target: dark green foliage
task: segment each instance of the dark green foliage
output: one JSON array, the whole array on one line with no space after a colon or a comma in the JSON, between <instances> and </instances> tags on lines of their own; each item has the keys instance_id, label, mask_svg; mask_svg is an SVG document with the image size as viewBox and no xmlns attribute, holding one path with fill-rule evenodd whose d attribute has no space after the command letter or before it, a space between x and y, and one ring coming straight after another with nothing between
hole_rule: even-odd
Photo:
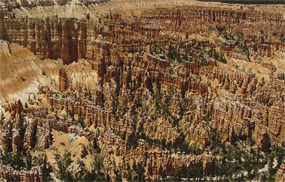
<instances>
[{"instance_id":1,"label":"dark green foliage","mask_svg":"<svg viewBox=\"0 0 285 182\"><path fill-rule=\"evenodd\" d=\"M269 179L273 180L274 171L273 167L274 157L275 159L275 154L274 153L270 153L267 158L268 169L269 173Z\"/></svg>"},{"instance_id":2,"label":"dark green foliage","mask_svg":"<svg viewBox=\"0 0 285 182\"><path fill-rule=\"evenodd\" d=\"M70 110L69 112L69 116L73 119L74 119L74 116L75 114L73 110Z\"/></svg>"},{"instance_id":3,"label":"dark green foliage","mask_svg":"<svg viewBox=\"0 0 285 182\"><path fill-rule=\"evenodd\" d=\"M188 178L203 177L203 168L202 163L199 163L199 164L192 166L186 169L186 177Z\"/></svg>"},{"instance_id":4,"label":"dark green foliage","mask_svg":"<svg viewBox=\"0 0 285 182\"><path fill-rule=\"evenodd\" d=\"M280 40L281 42L285 43L285 34L283 34L280 38Z\"/></svg>"},{"instance_id":5,"label":"dark green foliage","mask_svg":"<svg viewBox=\"0 0 285 182\"><path fill-rule=\"evenodd\" d=\"M13 155L12 160L10 164L13 168L18 169L20 169L22 167L26 167L25 165L24 158L24 154L21 152L17 151L15 155Z\"/></svg>"},{"instance_id":6,"label":"dark green foliage","mask_svg":"<svg viewBox=\"0 0 285 182\"><path fill-rule=\"evenodd\" d=\"M247 58L249 62L250 60L250 52L248 47L246 43L245 42L240 44L239 45L239 49L243 55L244 54Z\"/></svg>"},{"instance_id":7,"label":"dark green foliage","mask_svg":"<svg viewBox=\"0 0 285 182\"><path fill-rule=\"evenodd\" d=\"M99 162L96 158L94 166L95 168L90 172L87 170L82 161L79 161L80 167L80 172L79 179L74 180L76 181L80 181L84 182L89 181L110 181L110 180L109 176L107 176L103 173L101 171L102 167L103 169L103 165L100 160Z\"/></svg>"},{"instance_id":8,"label":"dark green foliage","mask_svg":"<svg viewBox=\"0 0 285 182\"><path fill-rule=\"evenodd\" d=\"M130 168L127 173L127 181L132 181L133 177L132 179L132 174Z\"/></svg>"},{"instance_id":9,"label":"dark green foliage","mask_svg":"<svg viewBox=\"0 0 285 182\"><path fill-rule=\"evenodd\" d=\"M7 144L8 144L7 149L8 150L4 152L12 152L13 148L12 147L12 136L13 138L12 133L13 135L12 130L12 124L9 120L8 123L7 122L8 125L8 129L7 127L8 131L8 137L7 135L8 140Z\"/></svg>"},{"instance_id":10,"label":"dark green foliage","mask_svg":"<svg viewBox=\"0 0 285 182\"><path fill-rule=\"evenodd\" d=\"M153 56L154 55L161 53L159 51L159 46L156 44L151 44L150 47L150 52Z\"/></svg>"},{"instance_id":11,"label":"dark green foliage","mask_svg":"<svg viewBox=\"0 0 285 182\"><path fill-rule=\"evenodd\" d=\"M12 159L12 153L11 152L3 151L5 152L1 151L0 152L0 159L1 163L4 163L2 164L7 165L11 163Z\"/></svg>"},{"instance_id":12,"label":"dark green foliage","mask_svg":"<svg viewBox=\"0 0 285 182\"><path fill-rule=\"evenodd\" d=\"M59 154L56 154L56 162L59 170L58 172L58 176L61 180L66 181L73 181L73 177L70 171L68 171L68 168L71 163L72 163L71 156L70 152L66 152L62 158Z\"/></svg>"},{"instance_id":13,"label":"dark green foliage","mask_svg":"<svg viewBox=\"0 0 285 182\"><path fill-rule=\"evenodd\" d=\"M34 148L37 142L37 134L38 128L36 127L35 126L34 131L32 134L32 140L31 147Z\"/></svg>"},{"instance_id":14,"label":"dark green foliage","mask_svg":"<svg viewBox=\"0 0 285 182\"><path fill-rule=\"evenodd\" d=\"M86 182L87 181L94 181L95 177L94 174L93 174L86 170L87 171L81 172L84 174L81 175L79 180L78 181Z\"/></svg>"},{"instance_id":15,"label":"dark green foliage","mask_svg":"<svg viewBox=\"0 0 285 182\"><path fill-rule=\"evenodd\" d=\"M169 45L168 56L169 59L172 60L178 60L176 61L181 62L182 60L180 56L179 49L178 49L175 47L171 45Z\"/></svg>"},{"instance_id":16,"label":"dark green foliage","mask_svg":"<svg viewBox=\"0 0 285 182\"><path fill-rule=\"evenodd\" d=\"M218 50L211 48L213 49L208 50L208 53L209 57L213 58L218 61L226 64L227 62L227 60L225 56L222 52L216 51Z\"/></svg>"},{"instance_id":17,"label":"dark green foliage","mask_svg":"<svg viewBox=\"0 0 285 182\"><path fill-rule=\"evenodd\" d=\"M158 113L159 113L165 116L169 116L174 119L175 119L172 115L170 111L170 106L173 96L175 92L173 89L168 90L167 94L162 95L159 89L157 90L155 90L153 96L155 100L156 110L157 108ZM166 99L162 100L162 98L163 97Z\"/></svg>"},{"instance_id":18,"label":"dark green foliage","mask_svg":"<svg viewBox=\"0 0 285 182\"><path fill-rule=\"evenodd\" d=\"M181 174L179 170L180 169L174 169L172 175L172 180L176 181L180 181L181 179Z\"/></svg>"},{"instance_id":19,"label":"dark green foliage","mask_svg":"<svg viewBox=\"0 0 285 182\"><path fill-rule=\"evenodd\" d=\"M143 133L143 135L142 133L139 137L144 140L151 145L157 145L164 149L166 149L170 150L171 148L171 144L167 143L166 144L166 140L163 140L153 139L147 136Z\"/></svg>"},{"instance_id":20,"label":"dark green foliage","mask_svg":"<svg viewBox=\"0 0 285 182\"><path fill-rule=\"evenodd\" d=\"M226 31L226 27L222 25L216 25L216 29L218 30L219 34L221 34Z\"/></svg>"},{"instance_id":21,"label":"dark green foliage","mask_svg":"<svg viewBox=\"0 0 285 182\"><path fill-rule=\"evenodd\" d=\"M191 62L193 58L191 57L193 56L191 52L188 48L189 47L186 47L185 52L184 58L183 56L184 61L189 62Z\"/></svg>"},{"instance_id":22,"label":"dark green foliage","mask_svg":"<svg viewBox=\"0 0 285 182\"><path fill-rule=\"evenodd\" d=\"M31 169L33 164L32 163L32 155L31 157L30 153L27 153L25 159L24 163L25 161L25 165L28 171L29 170Z\"/></svg>"},{"instance_id":23,"label":"dark green foliage","mask_svg":"<svg viewBox=\"0 0 285 182\"><path fill-rule=\"evenodd\" d=\"M101 151L101 150L98 145L97 142L96 136L95 138L94 136L92 146L94 151L97 153L100 153Z\"/></svg>"},{"instance_id":24,"label":"dark green foliage","mask_svg":"<svg viewBox=\"0 0 285 182\"><path fill-rule=\"evenodd\" d=\"M43 69L42 71L42 75L46 76L46 73Z\"/></svg>"},{"instance_id":25,"label":"dark green foliage","mask_svg":"<svg viewBox=\"0 0 285 182\"><path fill-rule=\"evenodd\" d=\"M277 78L281 80L285 80L285 72L281 73L280 72L277 76Z\"/></svg>"},{"instance_id":26,"label":"dark green foliage","mask_svg":"<svg viewBox=\"0 0 285 182\"><path fill-rule=\"evenodd\" d=\"M51 181L51 177L50 173L52 172L52 169L50 165L47 160L47 156L45 154L43 159L40 159L41 172L43 177L43 181Z\"/></svg>"},{"instance_id":27,"label":"dark green foliage","mask_svg":"<svg viewBox=\"0 0 285 182\"><path fill-rule=\"evenodd\" d=\"M41 171L40 171L43 177L43 181L51 181L51 178L50 173L52 172L52 168L51 167L47 161L47 158L45 154L44 158L36 158L38 157L31 158L33 157L29 154L31 153L16 152L16 154L13 154L9 152L1 152L0 155L0 159L1 163L5 165L9 165L15 169L18 170L24 169L25 170L29 170L34 166L40 166Z\"/></svg>"},{"instance_id":28,"label":"dark green foliage","mask_svg":"<svg viewBox=\"0 0 285 182\"><path fill-rule=\"evenodd\" d=\"M145 181L145 174L144 176L145 170L142 164L139 164L137 165L134 163L133 169L136 173L138 177L137 177L136 181Z\"/></svg>"},{"instance_id":29,"label":"dark green foliage","mask_svg":"<svg viewBox=\"0 0 285 182\"><path fill-rule=\"evenodd\" d=\"M1 127L3 125L4 119L5 119L4 112L1 112L0 125Z\"/></svg>"},{"instance_id":30,"label":"dark green foliage","mask_svg":"<svg viewBox=\"0 0 285 182\"><path fill-rule=\"evenodd\" d=\"M112 98L113 98L112 101L112 114L116 115L117 114L117 110L118 108L119 102L117 94L114 94Z\"/></svg>"},{"instance_id":31,"label":"dark green foliage","mask_svg":"<svg viewBox=\"0 0 285 182\"><path fill-rule=\"evenodd\" d=\"M269 107L273 105L273 101L274 101L272 98L270 93L264 92L262 94L262 98L261 96L258 100L258 102L264 105L265 106Z\"/></svg>"},{"instance_id":32,"label":"dark green foliage","mask_svg":"<svg viewBox=\"0 0 285 182\"><path fill-rule=\"evenodd\" d=\"M238 36L237 40L238 44L240 44L244 42L244 34L242 32L238 32L237 35Z\"/></svg>"},{"instance_id":33,"label":"dark green foliage","mask_svg":"<svg viewBox=\"0 0 285 182\"><path fill-rule=\"evenodd\" d=\"M20 170L21 168L26 169L28 170L32 168L33 164L32 162L32 158L30 154L28 152L27 154L23 152L18 151L14 154L10 152L5 151L1 151L0 154L0 159L1 163L5 165L9 165L15 169Z\"/></svg>"},{"instance_id":34,"label":"dark green foliage","mask_svg":"<svg viewBox=\"0 0 285 182\"><path fill-rule=\"evenodd\" d=\"M25 140L24 139L26 128L24 126L24 119L23 119L21 114L20 113L18 120L17 126L19 131L20 139L21 142ZM19 151L23 151L23 144L22 142L19 149L18 149Z\"/></svg>"},{"instance_id":35,"label":"dark green foliage","mask_svg":"<svg viewBox=\"0 0 285 182\"><path fill-rule=\"evenodd\" d=\"M103 162L104 158L99 153L95 153L93 154L95 158L93 163L92 166L92 170L90 172L85 168L83 164L81 164L81 168L82 172L81 173L86 175L82 178L81 177L81 181L110 181L110 179L108 175L104 174L103 169Z\"/></svg>"},{"instance_id":36,"label":"dark green foliage","mask_svg":"<svg viewBox=\"0 0 285 182\"><path fill-rule=\"evenodd\" d=\"M199 55L196 63L202 66L208 65L210 62L205 56L205 53L203 52L202 51Z\"/></svg>"},{"instance_id":37,"label":"dark green foliage","mask_svg":"<svg viewBox=\"0 0 285 182\"><path fill-rule=\"evenodd\" d=\"M131 134L128 138L127 141L127 145L131 148L136 148L138 145L138 139L135 134Z\"/></svg>"},{"instance_id":38,"label":"dark green foliage","mask_svg":"<svg viewBox=\"0 0 285 182\"><path fill-rule=\"evenodd\" d=\"M82 114L83 113L79 113L78 120L79 121L77 121L79 125L83 128L85 128L84 118Z\"/></svg>"},{"instance_id":39,"label":"dark green foliage","mask_svg":"<svg viewBox=\"0 0 285 182\"><path fill-rule=\"evenodd\" d=\"M203 151L202 150L198 148L193 146L189 146L185 141L185 138L182 133L175 145L172 144L167 142L165 139L160 140L156 139L153 139L147 136L143 133L138 137L144 140L151 145L155 145L159 146L164 149L178 151L184 152L187 154L192 154L199 155L203 153Z\"/></svg>"},{"instance_id":40,"label":"dark green foliage","mask_svg":"<svg viewBox=\"0 0 285 182\"><path fill-rule=\"evenodd\" d=\"M177 143L176 141L177 145L178 146L174 146L174 148L182 152L185 152L187 154L192 154L199 155L203 153L204 152L200 149L194 146L189 146L189 144L185 141L185 137L183 133L181 133L179 137Z\"/></svg>"},{"instance_id":41,"label":"dark green foliage","mask_svg":"<svg viewBox=\"0 0 285 182\"><path fill-rule=\"evenodd\" d=\"M119 171L115 171L116 177L115 181L118 182L122 182L122 178Z\"/></svg>"},{"instance_id":42,"label":"dark green foliage","mask_svg":"<svg viewBox=\"0 0 285 182\"><path fill-rule=\"evenodd\" d=\"M248 139L242 141L237 137L234 143L230 144L221 142L219 137L213 133L210 133L210 139L211 143L208 147L215 156L219 156L215 162L214 169L210 175L215 176L223 176L227 179L232 179L233 174L239 174L243 171L247 171L249 175L237 178L234 180L261 180L259 179L273 180L279 166L273 167L273 163L274 159L279 158L280 164L282 163L283 159L284 150L277 147L271 147L271 153L264 153L257 149L251 147L255 145L253 140ZM269 170L267 175L262 175L257 173L257 171L265 166L267 163Z\"/></svg>"},{"instance_id":43,"label":"dark green foliage","mask_svg":"<svg viewBox=\"0 0 285 182\"><path fill-rule=\"evenodd\" d=\"M192 165L189 167L182 166L182 167L178 169L174 169L172 172L170 180L173 181L181 181L181 178L186 178L190 180L191 179L198 179L203 177L203 164L201 163L199 163L195 165Z\"/></svg>"}]
</instances>

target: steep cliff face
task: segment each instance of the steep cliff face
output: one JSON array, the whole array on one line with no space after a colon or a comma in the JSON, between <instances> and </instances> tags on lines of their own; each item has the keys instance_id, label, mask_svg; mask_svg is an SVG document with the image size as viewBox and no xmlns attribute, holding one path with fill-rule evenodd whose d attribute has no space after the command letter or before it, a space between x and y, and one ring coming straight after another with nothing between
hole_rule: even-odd
<instances>
[{"instance_id":1,"label":"steep cliff face","mask_svg":"<svg viewBox=\"0 0 285 182\"><path fill-rule=\"evenodd\" d=\"M86 58L86 35L87 35L85 23L70 19L55 19L51 20L48 18L43 20L41 19L33 19L23 18L17 20L4 22L4 27L1 28L2 32L5 39L19 44L29 48L33 52L37 55L42 59L54 59L61 58L65 64L69 64L76 61L80 58Z\"/></svg>"},{"instance_id":2,"label":"steep cliff face","mask_svg":"<svg viewBox=\"0 0 285 182\"><path fill-rule=\"evenodd\" d=\"M156 15L151 12L143 15L137 21L141 24L135 23L129 23L121 22L119 26L115 22L122 19L115 14L104 20L100 18L101 24L88 19L80 20L68 18L47 18L43 19L33 18L12 18L9 13L6 17L4 11L2 12L0 25L1 37L29 48L33 52L42 59L49 58L55 59L61 57L66 65L81 58L94 59L94 44L99 41L106 41L120 44L124 44L126 49L130 45L137 44L131 49L139 48L141 40L136 34L140 34L149 38L149 34L157 36L153 39L164 39L161 31L153 27L164 29L169 29L174 28L184 36L202 31L204 35L208 30L207 24L210 23L217 26L220 34L225 33L225 41L221 47L227 56L235 58L246 59L250 59L247 55L251 52L252 56L264 55L269 57L277 51L285 49L284 43L276 42L279 36L284 35L285 24L281 14L261 14L257 12L225 10L214 10L203 8L200 9L191 7L190 9L173 10L170 16L163 8ZM227 29L233 33L238 33L242 32L242 38L250 49L243 55L240 51L243 45L233 46L231 40L231 35L227 33ZM263 27L262 32L274 32L274 36L266 37L271 40L264 41L265 35L253 35L251 30L254 29L258 30L259 25ZM186 21L191 18L192 21ZM229 26L234 24L238 26ZM258 27L256 22L259 22ZM187 32L182 31L187 29ZM151 24L152 28L149 28Z\"/></svg>"}]
</instances>

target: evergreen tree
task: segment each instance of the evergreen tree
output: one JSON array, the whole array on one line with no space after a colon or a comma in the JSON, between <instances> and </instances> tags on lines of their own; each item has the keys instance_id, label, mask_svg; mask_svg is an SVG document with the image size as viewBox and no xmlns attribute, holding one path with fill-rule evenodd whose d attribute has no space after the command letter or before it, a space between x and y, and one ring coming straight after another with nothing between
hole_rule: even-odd
<instances>
[{"instance_id":1,"label":"evergreen tree","mask_svg":"<svg viewBox=\"0 0 285 182\"><path fill-rule=\"evenodd\" d=\"M127 181L132 181L132 174L130 168L127 173Z\"/></svg>"},{"instance_id":2,"label":"evergreen tree","mask_svg":"<svg viewBox=\"0 0 285 182\"><path fill-rule=\"evenodd\" d=\"M115 181L118 182L122 182L122 178L119 172L120 171L115 171L116 177Z\"/></svg>"},{"instance_id":3,"label":"evergreen tree","mask_svg":"<svg viewBox=\"0 0 285 182\"><path fill-rule=\"evenodd\" d=\"M145 181L145 174L144 176L145 171L144 166L143 168L142 164L139 164L137 167L136 172L138 175L138 180L141 181Z\"/></svg>"},{"instance_id":4,"label":"evergreen tree","mask_svg":"<svg viewBox=\"0 0 285 182\"><path fill-rule=\"evenodd\" d=\"M63 158L58 154L56 154L56 160L58 168L59 169L58 176L61 180L66 181L73 181L73 177L71 173L70 172L69 170L68 172L68 168L72 161L71 159L71 155L70 152L64 154Z\"/></svg>"},{"instance_id":5,"label":"evergreen tree","mask_svg":"<svg viewBox=\"0 0 285 182\"><path fill-rule=\"evenodd\" d=\"M4 121L5 117L3 112L1 112L0 122L0 126L2 126Z\"/></svg>"},{"instance_id":6,"label":"evergreen tree","mask_svg":"<svg viewBox=\"0 0 285 182\"><path fill-rule=\"evenodd\" d=\"M41 168L42 178L43 176L43 181L50 181L51 179L50 172L51 174L52 170L51 167L47 161L47 157L45 153L42 163Z\"/></svg>"},{"instance_id":7,"label":"evergreen tree","mask_svg":"<svg viewBox=\"0 0 285 182\"><path fill-rule=\"evenodd\" d=\"M24 126L24 118L23 120L21 113L19 116L17 125L19 132L21 144L19 150L19 151L23 151L23 143L25 134L25 130L26 130Z\"/></svg>"}]
</instances>

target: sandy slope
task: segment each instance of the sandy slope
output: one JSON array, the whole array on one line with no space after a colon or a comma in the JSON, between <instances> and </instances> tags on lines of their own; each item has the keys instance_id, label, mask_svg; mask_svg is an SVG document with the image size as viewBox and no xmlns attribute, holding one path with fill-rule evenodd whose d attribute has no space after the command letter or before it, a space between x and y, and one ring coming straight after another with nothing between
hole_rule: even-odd
<instances>
[{"instance_id":1,"label":"sandy slope","mask_svg":"<svg viewBox=\"0 0 285 182\"><path fill-rule=\"evenodd\" d=\"M0 104L3 104L5 102L20 99L24 101L28 98L28 93L37 92L38 85L43 84L51 85L50 84L54 74L59 72L57 68L53 63L46 62L45 64L37 57L31 52L27 49L20 46L16 44L8 44L4 41L0 41L0 96ZM45 71L46 75L42 75Z\"/></svg>"}]
</instances>

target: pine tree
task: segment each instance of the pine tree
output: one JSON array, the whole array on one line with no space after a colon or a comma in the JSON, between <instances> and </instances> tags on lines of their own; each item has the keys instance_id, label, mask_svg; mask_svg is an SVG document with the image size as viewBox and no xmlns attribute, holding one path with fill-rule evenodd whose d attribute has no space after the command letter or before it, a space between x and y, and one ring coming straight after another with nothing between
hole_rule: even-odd
<instances>
[{"instance_id":1,"label":"pine tree","mask_svg":"<svg viewBox=\"0 0 285 182\"><path fill-rule=\"evenodd\" d=\"M47 161L47 156L45 153L41 168L41 170L43 181L50 181L51 177L50 174L52 170L50 166Z\"/></svg>"},{"instance_id":2,"label":"pine tree","mask_svg":"<svg viewBox=\"0 0 285 182\"><path fill-rule=\"evenodd\" d=\"M5 117L3 112L1 112L0 122L0 126L2 126L4 121Z\"/></svg>"},{"instance_id":3,"label":"pine tree","mask_svg":"<svg viewBox=\"0 0 285 182\"><path fill-rule=\"evenodd\" d=\"M18 124L18 128L21 141L25 140L24 139L25 132L24 123L24 119L23 119L21 114L19 115Z\"/></svg>"},{"instance_id":4,"label":"pine tree","mask_svg":"<svg viewBox=\"0 0 285 182\"><path fill-rule=\"evenodd\" d=\"M115 171L116 177L115 181L118 182L122 182L122 178L119 172L120 171Z\"/></svg>"}]
</instances>

